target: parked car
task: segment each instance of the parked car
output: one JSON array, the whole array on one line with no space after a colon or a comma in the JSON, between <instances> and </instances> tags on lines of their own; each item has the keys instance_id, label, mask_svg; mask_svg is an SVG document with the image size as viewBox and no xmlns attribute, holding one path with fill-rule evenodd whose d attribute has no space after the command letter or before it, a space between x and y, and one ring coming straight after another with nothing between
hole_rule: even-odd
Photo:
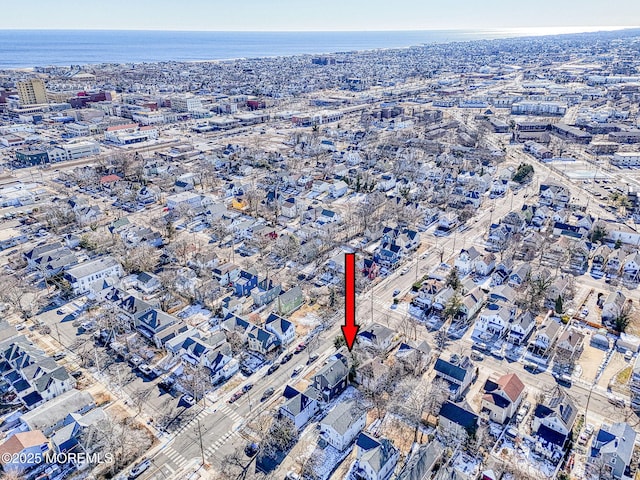
<instances>
[{"instance_id":1,"label":"parked car","mask_svg":"<svg viewBox=\"0 0 640 480\"><path fill-rule=\"evenodd\" d=\"M66 353L62 352L59 352L54 355L53 356L52 358L57 361L60 360L61 360L66 357Z\"/></svg>"},{"instance_id":2,"label":"parked car","mask_svg":"<svg viewBox=\"0 0 640 480\"><path fill-rule=\"evenodd\" d=\"M307 365L311 364L319 358L319 355L316 353L314 353L310 355L308 361L307 360Z\"/></svg>"},{"instance_id":3,"label":"parked car","mask_svg":"<svg viewBox=\"0 0 640 480\"><path fill-rule=\"evenodd\" d=\"M247 392L253 388L253 384L249 383L242 387L243 392Z\"/></svg>"},{"instance_id":4,"label":"parked car","mask_svg":"<svg viewBox=\"0 0 640 480\"><path fill-rule=\"evenodd\" d=\"M275 390L273 387L269 387L264 391L260 401L262 402L264 401L274 394Z\"/></svg>"},{"instance_id":5,"label":"parked car","mask_svg":"<svg viewBox=\"0 0 640 480\"><path fill-rule=\"evenodd\" d=\"M131 480L135 479L148 469L151 465L151 464L150 460L146 459L136 465L132 468L128 477Z\"/></svg>"},{"instance_id":6,"label":"parked car","mask_svg":"<svg viewBox=\"0 0 640 480\"><path fill-rule=\"evenodd\" d=\"M278 363L274 363L269 367L267 371L267 375L270 375L280 368L280 364Z\"/></svg>"},{"instance_id":7,"label":"parked car","mask_svg":"<svg viewBox=\"0 0 640 480\"><path fill-rule=\"evenodd\" d=\"M400 292L400 290L399 289L395 289L393 292L393 297L396 297Z\"/></svg>"},{"instance_id":8,"label":"parked car","mask_svg":"<svg viewBox=\"0 0 640 480\"><path fill-rule=\"evenodd\" d=\"M296 347L295 352L297 354L301 352L306 349L307 345L303 342L302 342Z\"/></svg>"},{"instance_id":9,"label":"parked car","mask_svg":"<svg viewBox=\"0 0 640 480\"><path fill-rule=\"evenodd\" d=\"M300 374L304 368L304 365L299 365L295 367L292 373L292 377L296 376Z\"/></svg>"},{"instance_id":10,"label":"parked car","mask_svg":"<svg viewBox=\"0 0 640 480\"><path fill-rule=\"evenodd\" d=\"M244 393L241 389L240 391L235 392L230 398L228 401L229 404L231 404L238 400L240 398L241 398Z\"/></svg>"},{"instance_id":11,"label":"parked car","mask_svg":"<svg viewBox=\"0 0 640 480\"><path fill-rule=\"evenodd\" d=\"M282 358L280 363L283 364L287 363L287 362L293 358L293 354L289 353L286 353Z\"/></svg>"},{"instance_id":12,"label":"parked car","mask_svg":"<svg viewBox=\"0 0 640 480\"><path fill-rule=\"evenodd\" d=\"M193 396L189 395L190 394L186 394L182 396L180 402L181 402L187 405L187 407L192 407L196 402Z\"/></svg>"}]
</instances>

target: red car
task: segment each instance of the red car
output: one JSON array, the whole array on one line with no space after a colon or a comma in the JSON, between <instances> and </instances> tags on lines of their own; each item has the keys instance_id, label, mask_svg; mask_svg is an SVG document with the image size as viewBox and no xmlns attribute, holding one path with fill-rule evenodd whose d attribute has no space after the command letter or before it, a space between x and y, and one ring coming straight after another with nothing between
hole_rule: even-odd
<instances>
[{"instance_id":1,"label":"red car","mask_svg":"<svg viewBox=\"0 0 640 480\"><path fill-rule=\"evenodd\" d=\"M303 342L296 347L295 352L295 353L299 353L301 352L307 347L305 343Z\"/></svg>"},{"instance_id":2,"label":"red car","mask_svg":"<svg viewBox=\"0 0 640 480\"><path fill-rule=\"evenodd\" d=\"M241 397L243 396L244 392L240 390L240 391L235 392L230 398L228 401L228 403L232 404L233 403Z\"/></svg>"}]
</instances>

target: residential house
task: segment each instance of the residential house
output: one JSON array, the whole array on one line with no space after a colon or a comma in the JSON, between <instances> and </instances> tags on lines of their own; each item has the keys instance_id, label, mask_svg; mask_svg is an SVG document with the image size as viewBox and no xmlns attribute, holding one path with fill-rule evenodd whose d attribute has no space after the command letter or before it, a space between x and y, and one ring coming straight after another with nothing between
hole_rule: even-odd
<instances>
[{"instance_id":1,"label":"residential house","mask_svg":"<svg viewBox=\"0 0 640 480\"><path fill-rule=\"evenodd\" d=\"M494 224L496 223L490 225L489 232L486 244L487 244L486 251L494 252L498 252L505 249L513 234L511 227L502 223Z\"/></svg>"},{"instance_id":2,"label":"residential house","mask_svg":"<svg viewBox=\"0 0 640 480\"><path fill-rule=\"evenodd\" d=\"M5 472L19 474L43 462L45 454L50 450L49 441L39 429L34 431L21 432L11 435L0 447L0 458L2 458L2 467Z\"/></svg>"},{"instance_id":3,"label":"residential house","mask_svg":"<svg viewBox=\"0 0 640 480\"><path fill-rule=\"evenodd\" d=\"M276 300L276 306L280 315L289 315L298 309L304 302L304 296L301 287L297 285L279 294Z\"/></svg>"},{"instance_id":4,"label":"residential house","mask_svg":"<svg viewBox=\"0 0 640 480\"><path fill-rule=\"evenodd\" d=\"M514 269L514 261L509 257L503 259L496 267L491 280L492 285L502 285L507 282Z\"/></svg>"},{"instance_id":5,"label":"residential house","mask_svg":"<svg viewBox=\"0 0 640 480\"><path fill-rule=\"evenodd\" d=\"M188 328L187 324L180 321L175 317L166 313L155 307L150 307L142 311L137 312L134 316L134 324L137 330L145 337L154 343L157 348L161 348L164 343L174 337Z\"/></svg>"},{"instance_id":6,"label":"residential house","mask_svg":"<svg viewBox=\"0 0 640 480\"><path fill-rule=\"evenodd\" d=\"M84 293L91 292L96 293L104 288L104 281L113 278L120 279L124 273L120 264L112 256L103 256L77 265L66 270L64 277L70 284L74 294L78 295Z\"/></svg>"},{"instance_id":7,"label":"residential house","mask_svg":"<svg viewBox=\"0 0 640 480\"><path fill-rule=\"evenodd\" d=\"M332 183L329 188L329 193L331 197L335 198L339 198L345 195L348 190L348 186L345 182L341 180L337 180Z\"/></svg>"},{"instance_id":8,"label":"residential house","mask_svg":"<svg viewBox=\"0 0 640 480\"><path fill-rule=\"evenodd\" d=\"M460 307L459 318L468 322L479 312L484 302L484 293L480 287L476 287L466 293L462 299L462 304Z\"/></svg>"},{"instance_id":9,"label":"residential house","mask_svg":"<svg viewBox=\"0 0 640 480\"><path fill-rule=\"evenodd\" d=\"M226 263L217 266L212 269L212 274L214 278L219 281L221 285L225 286L231 284L237 280L240 275L241 270L240 267L232 263Z\"/></svg>"},{"instance_id":10,"label":"residential house","mask_svg":"<svg viewBox=\"0 0 640 480\"><path fill-rule=\"evenodd\" d=\"M385 438L377 439L365 433L360 433L356 442L356 460L352 470L356 478L360 480L386 480L390 478L397 465L400 455L399 450L395 447L391 441Z\"/></svg>"},{"instance_id":11,"label":"residential house","mask_svg":"<svg viewBox=\"0 0 640 480\"><path fill-rule=\"evenodd\" d=\"M434 279L429 279L422 284L412 302L413 304L426 310L430 309L436 297L444 288L444 283Z\"/></svg>"},{"instance_id":12,"label":"residential house","mask_svg":"<svg viewBox=\"0 0 640 480\"><path fill-rule=\"evenodd\" d=\"M532 430L540 445L536 449L538 452L548 457L558 460L562 458L562 452L566 442L571 432L577 416L578 410L572 400L563 389L557 387L552 394L547 396L543 402L536 405L533 413Z\"/></svg>"},{"instance_id":13,"label":"residential house","mask_svg":"<svg viewBox=\"0 0 640 480\"><path fill-rule=\"evenodd\" d=\"M511 307L507 305L499 303L489 303L480 313L475 323L474 336L481 338L486 335L501 336L505 333L508 324L512 321L515 316L515 307Z\"/></svg>"},{"instance_id":14,"label":"residential house","mask_svg":"<svg viewBox=\"0 0 640 480\"><path fill-rule=\"evenodd\" d=\"M298 217L298 201L293 197L289 197L282 203L281 208L281 215L287 218L293 219Z\"/></svg>"},{"instance_id":15,"label":"residential house","mask_svg":"<svg viewBox=\"0 0 640 480\"><path fill-rule=\"evenodd\" d=\"M631 403L634 409L640 409L640 355L638 355L635 360L630 379L629 380L629 386L631 393Z\"/></svg>"},{"instance_id":16,"label":"residential house","mask_svg":"<svg viewBox=\"0 0 640 480\"><path fill-rule=\"evenodd\" d=\"M513 271L509 276L508 285L514 288L517 288L523 285L523 284L527 279L531 271L531 265L528 263L523 263L516 267Z\"/></svg>"},{"instance_id":17,"label":"residential house","mask_svg":"<svg viewBox=\"0 0 640 480\"><path fill-rule=\"evenodd\" d=\"M502 218L501 222L507 225L511 228L514 233L522 233L526 228L527 223L525 218L521 212L515 211L511 211Z\"/></svg>"},{"instance_id":18,"label":"residential house","mask_svg":"<svg viewBox=\"0 0 640 480\"><path fill-rule=\"evenodd\" d=\"M398 480L427 480L431 479L437 465L443 457L444 447L439 441L435 439L425 445L420 445L407 460L398 476Z\"/></svg>"},{"instance_id":19,"label":"residential house","mask_svg":"<svg viewBox=\"0 0 640 480\"><path fill-rule=\"evenodd\" d=\"M347 401L337 404L320 423L320 435L327 443L342 452L348 448L354 440L366 426L367 411L363 409L354 401Z\"/></svg>"},{"instance_id":20,"label":"residential house","mask_svg":"<svg viewBox=\"0 0 640 480\"><path fill-rule=\"evenodd\" d=\"M62 428L56 431L51 438L51 446L54 451L58 453L68 452L73 450L83 443L83 436L89 428L102 428L102 422L107 421L108 417L103 408L95 408L83 414L71 413L64 419Z\"/></svg>"},{"instance_id":21,"label":"residential house","mask_svg":"<svg viewBox=\"0 0 640 480\"><path fill-rule=\"evenodd\" d=\"M273 333L278 339L281 345L289 345L295 338L295 327L292 323L275 313L271 313L265 323L265 329Z\"/></svg>"},{"instance_id":22,"label":"residential house","mask_svg":"<svg viewBox=\"0 0 640 480\"><path fill-rule=\"evenodd\" d=\"M565 208L571 199L571 194L569 190L566 186L558 184L554 182L547 181L540 184L539 191L539 203L542 205Z\"/></svg>"},{"instance_id":23,"label":"residential house","mask_svg":"<svg viewBox=\"0 0 640 480\"><path fill-rule=\"evenodd\" d=\"M19 400L30 410L71 390L75 385L75 380L68 374L67 370L34 346L25 335L11 336L0 343L0 374L10 390L14 392Z\"/></svg>"},{"instance_id":24,"label":"residential house","mask_svg":"<svg viewBox=\"0 0 640 480\"><path fill-rule=\"evenodd\" d=\"M605 270L608 276L616 276L619 274L624 261L627 255L622 248L618 249L613 249L607 258Z\"/></svg>"},{"instance_id":25,"label":"residential house","mask_svg":"<svg viewBox=\"0 0 640 480\"><path fill-rule=\"evenodd\" d=\"M483 387L482 406L482 411L488 413L490 420L502 424L508 422L516 413L524 394L525 389L523 384L516 374L512 373L496 378L488 378Z\"/></svg>"},{"instance_id":26,"label":"residential house","mask_svg":"<svg viewBox=\"0 0 640 480\"><path fill-rule=\"evenodd\" d=\"M547 290L545 296L545 308L554 308L556 303L557 299L566 295L566 290L568 289L570 281L570 277L566 275L562 275L555 278Z\"/></svg>"},{"instance_id":27,"label":"residential house","mask_svg":"<svg viewBox=\"0 0 640 480\"><path fill-rule=\"evenodd\" d=\"M520 313L509 325L509 331L507 337L508 342L514 345L522 345L526 341L536 325L535 317L532 312L527 310Z\"/></svg>"},{"instance_id":28,"label":"residential house","mask_svg":"<svg viewBox=\"0 0 640 480\"><path fill-rule=\"evenodd\" d=\"M602 307L601 318L604 325L612 325L615 323L615 319L622 313L626 300L626 296L620 290L615 292L611 292L603 302Z\"/></svg>"},{"instance_id":29,"label":"residential house","mask_svg":"<svg viewBox=\"0 0 640 480\"><path fill-rule=\"evenodd\" d=\"M587 471L591 471L596 472L602 476L606 471L613 478L617 480L624 480L633 478L633 472L630 470L637 434L633 428L626 422L621 423L603 424L596 434L592 442L589 452Z\"/></svg>"},{"instance_id":30,"label":"residential house","mask_svg":"<svg viewBox=\"0 0 640 480\"><path fill-rule=\"evenodd\" d=\"M477 258L483 256L480 252L473 247L469 249L462 249L458 255L454 262L454 267L457 268L461 275L466 275L473 271L474 267L474 263Z\"/></svg>"},{"instance_id":31,"label":"residential house","mask_svg":"<svg viewBox=\"0 0 640 480\"><path fill-rule=\"evenodd\" d=\"M477 367L465 356L460 358L453 358L448 361L441 358L438 358L434 366L436 377L444 379L449 384L450 392L450 396L454 401L460 398L473 381L477 375Z\"/></svg>"},{"instance_id":32,"label":"residential house","mask_svg":"<svg viewBox=\"0 0 640 480\"><path fill-rule=\"evenodd\" d=\"M555 361L562 364L578 359L584 348L584 334L580 333L574 327L570 327L565 329L558 339L555 346Z\"/></svg>"},{"instance_id":33,"label":"residential house","mask_svg":"<svg viewBox=\"0 0 640 480\"><path fill-rule=\"evenodd\" d=\"M319 408L318 402L314 395L307 395L308 392L302 393L287 385L283 394L287 400L279 409L279 414L291 420L295 426L297 430L301 430L314 415L318 412Z\"/></svg>"},{"instance_id":34,"label":"residential house","mask_svg":"<svg viewBox=\"0 0 640 480\"><path fill-rule=\"evenodd\" d=\"M146 272L142 272L137 275L136 280L136 288L142 292L148 294L152 294L160 289L161 285L160 280L158 276L154 274Z\"/></svg>"},{"instance_id":35,"label":"residential house","mask_svg":"<svg viewBox=\"0 0 640 480\"><path fill-rule=\"evenodd\" d=\"M25 253L24 256L30 269L35 270L45 277L51 277L61 272L66 268L77 263L77 257L71 250L59 242L46 245L38 246Z\"/></svg>"},{"instance_id":36,"label":"residential house","mask_svg":"<svg viewBox=\"0 0 640 480\"><path fill-rule=\"evenodd\" d=\"M457 404L448 400L442 406L439 413L438 422L438 429L442 431L446 431L460 439L475 432L477 428L479 418L466 403Z\"/></svg>"},{"instance_id":37,"label":"residential house","mask_svg":"<svg viewBox=\"0 0 640 480\"><path fill-rule=\"evenodd\" d=\"M404 366L405 371L412 372L415 374L422 374L426 368L431 358L432 353L432 349L426 341L423 341L418 344L410 341L400 343L395 355L395 357L398 362Z\"/></svg>"},{"instance_id":38,"label":"residential house","mask_svg":"<svg viewBox=\"0 0 640 480\"><path fill-rule=\"evenodd\" d=\"M602 244L595 249L592 256L592 271L604 271L607 264L607 260L611 252L611 248L604 244Z\"/></svg>"},{"instance_id":39,"label":"residential house","mask_svg":"<svg viewBox=\"0 0 640 480\"><path fill-rule=\"evenodd\" d=\"M327 364L322 368L313 376L312 383L313 387L319 391L323 400L327 402L335 398L346 389L348 382L348 375L349 371L347 358L339 353L328 360Z\"/></svg>"},{"instance_id":40,"label":"residential house","mask_svg":"<svg viewBox=\"0 0 640 480\"><path fill-rule=\"evenodd\" d=\"M639 280L640 270L640 252L634 252L626 256L622 264L622 277L626 280L636 282Z\"/></svg>"},{"instance_id":41,"label":"residential house","mask_svg":"<svg viewBox=\"0 0 640 480\"><path fill-rule=\"evenodd\" d=\"M72 389L64 393L32 410L23 414L20 418L20 429L24 431L28 430L32 431L41 430L45 436L49 436L64 426L64 422L69 414L84 414L95 407L95 403L92 396L88 392Z\"/></svg>"},{"instance_id":42,"label":"residential house","mask_svg":"<svg viewBox=\"0 0 640 480\"><path fill-rule=\"evenodd\" d=\"M358 338L361 343L366 346L370 346L385 351L390 348L392 342L395 335L394 331L378 323L375 323L365 329L361 328L358 334Z\"/></svg>"},{"instance_id":43,"label":"residential house","mask_svg":"<svg viewBox=\"0 0 640 480\"><path fill-rule=\"evenodd\" d=\"M476 274L482 277L487 277L492 273L495 268L496 258L493 253L489 253L478 256L474 261L473 268Z\"/></svg>"},{"instance_id":44,"label":"residential house","mask_svg":"<svg viewBox=\"0 0 640 480\"><path fill-rule=\"evenodd\" d=\"M272 332L258 326L252 325L247 331L247 340L249 349L260 353L264 355L276 349L280 344L278 337Z\"/></svg>"},{"instance_id":45,"label":"residential house","mask_svg":"<svg viewBox=\"0 0 640 480\"><path fill-rule=\"evenodd\" d=\"M529 342L528 350L538 356L546 356L555 343L559 335L562 328L561 324L556 318L549 316L534 334L533 340Z\"/></svg>"}]
</instances>

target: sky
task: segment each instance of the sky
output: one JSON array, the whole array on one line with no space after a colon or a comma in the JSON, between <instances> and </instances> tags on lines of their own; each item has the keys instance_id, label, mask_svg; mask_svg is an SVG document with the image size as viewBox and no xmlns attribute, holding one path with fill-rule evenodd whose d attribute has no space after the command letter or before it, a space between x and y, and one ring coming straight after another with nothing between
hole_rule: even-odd
<instances>
[{"instance_id":1,"label":"sky","mask_svg":"<svg viewBox=\"0 0 640 480\"><path fill-rule=\"evenodd\" d=\"M539 0L529 1L507 0L274 0L85 0L29 0L25 3L15 0L10 0L3 5L0 17L0 29L62 29L248 31L415 30L444 29L518 29L524 27L558 27L609 26L630 27L640 24L640 0Z\"/></svg>"}]
</instances>

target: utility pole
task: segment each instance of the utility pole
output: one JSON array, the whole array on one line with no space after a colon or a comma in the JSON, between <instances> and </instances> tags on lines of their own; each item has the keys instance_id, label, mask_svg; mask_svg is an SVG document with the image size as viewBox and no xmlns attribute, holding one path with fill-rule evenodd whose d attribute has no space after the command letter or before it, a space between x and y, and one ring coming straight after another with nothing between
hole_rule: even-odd
<instances>
[{"instance_id":1,"label":"utility pole","mask_svg":"<svg viewBox=\"0 0 640 480\"><path fill-rule=\"evenodd\" d=\"M197 431L199 440L199 444L201 456L201 461L202 461L201 465L204 466L205 464L204 448L203 447L202 435L200 421L201 420L197 419Z\"/></svg>"}]
</instances>

